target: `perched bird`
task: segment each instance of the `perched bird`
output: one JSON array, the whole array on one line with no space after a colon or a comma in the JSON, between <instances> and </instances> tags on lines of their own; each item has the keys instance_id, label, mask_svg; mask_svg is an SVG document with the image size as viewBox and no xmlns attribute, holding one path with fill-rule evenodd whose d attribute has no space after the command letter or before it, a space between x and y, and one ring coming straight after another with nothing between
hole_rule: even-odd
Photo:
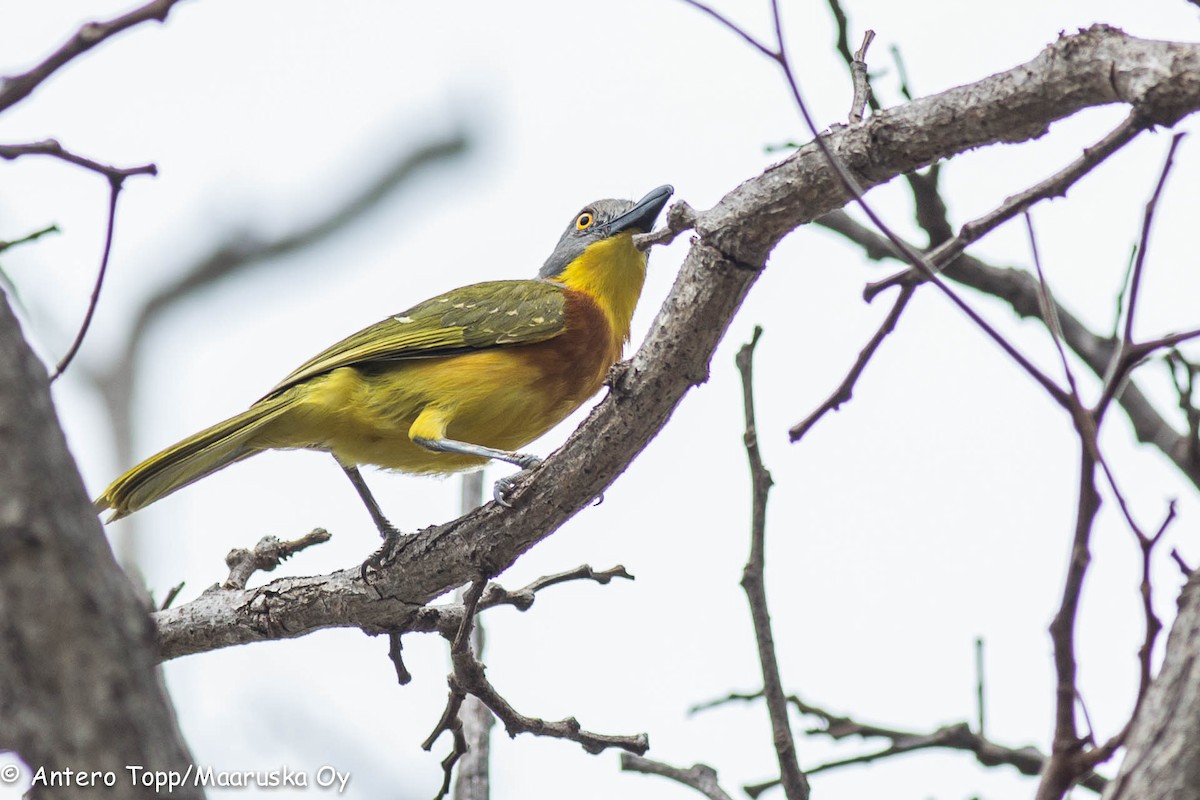
<instances>
[{"instance_id":1,"label":"perched bird","mask_svg":"<svg viewBox=\"0 0 1200 800\"><path fill-rule=\"evenodd\" d=\"M448 473L480 466L495 458L528 470L540 459L517 451L552 428L600 389L610 367L620 358L644 281L647 256L633 244L633 233L650 231L674 189L662 185L637 202L609 199L592 202L576 214L535 279L484 282L451 290L353 334L304 363L244 412L189 437L140 463L113 482L95 501L97 510L113 509L109 521L121 518L226 466L269 449L310 449L330 452L350 478L382 536L395 534L357 469L361 463L416 474ZM512 482L501 478L494 494L503 505Z\"/></svg>"}]
</instances>

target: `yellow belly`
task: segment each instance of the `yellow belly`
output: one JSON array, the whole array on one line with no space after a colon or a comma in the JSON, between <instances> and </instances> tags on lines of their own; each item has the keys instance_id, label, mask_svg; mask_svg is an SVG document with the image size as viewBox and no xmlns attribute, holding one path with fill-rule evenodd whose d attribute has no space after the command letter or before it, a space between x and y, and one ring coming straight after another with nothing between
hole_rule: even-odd
<instances>
[{"instance_id":1,"label":"yellow belly","mask_svg":"<svg viewBox=\"0 0 1200 800\"><path fill-rule=\"evenodd\" d=\"M343 464L369 464L410 473L447 473L483 465L486 458L433 452L412 442L409 431L421 413L433 407L447 421L446 438L506 450L519 449L548 431L596 391L608 364L598 371L600 378L569 382L547 372L534 358L522 357L521 348L507 348L441 358L403 361L365 371L351 367L338 369L287 390L290 408L255 437L254 446L265 448L309 448L329 451Z\"/></svg>"}]
</instances>

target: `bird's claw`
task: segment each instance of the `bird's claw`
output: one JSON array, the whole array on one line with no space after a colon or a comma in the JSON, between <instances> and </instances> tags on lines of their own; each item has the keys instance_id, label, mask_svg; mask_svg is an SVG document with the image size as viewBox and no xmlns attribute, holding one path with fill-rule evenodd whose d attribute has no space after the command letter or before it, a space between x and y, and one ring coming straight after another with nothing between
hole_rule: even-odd
<instances>
[{"instance_id":1,"label":"bird's claw","mask_svg":"<svg viewBox=\"0 0 1200 800\"><path fill-rule=\"evenodd\" d=\"M404 534L389 526L390 530L385 533L383 543L380 548L363 562L360 568L360 576L364 582L368 582L368 571L372 569L377 571L394 562L406 546L415 538L415 534Z\"/></svg>"},{"instance_id":2,"label":"bird's claw","mask_svg":"<svg viewBox=\"0 0 1200 800\"><path fill-rule=\"evenodd\" d=\"M501 478L496 481L493 488L493 497L497 504L510 510L513 506L509 498L515 487L516 481L541 463L542 459L532 455L520 455L516 463L522 467L521 471L511 476Z\"/></svg>"}]
</instances>

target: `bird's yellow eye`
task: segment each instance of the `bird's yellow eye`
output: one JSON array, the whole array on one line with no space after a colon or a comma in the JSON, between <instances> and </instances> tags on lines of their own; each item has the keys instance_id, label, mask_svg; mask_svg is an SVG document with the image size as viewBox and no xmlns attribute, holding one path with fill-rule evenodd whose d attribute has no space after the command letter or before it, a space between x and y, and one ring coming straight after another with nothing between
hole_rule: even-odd
<instances>
[{"instance_id":1,"label":"bird's yellow eye","mask_svg":"<svg viewBox=\"0 0 1200 800\"><path fill-rule=\"evenodd\" d=\"M576 221L576 226L578 230L584 230L591 226L593 222L593 216L590 212L585 212L580 214Z\"/></svg>"}]
</instances>

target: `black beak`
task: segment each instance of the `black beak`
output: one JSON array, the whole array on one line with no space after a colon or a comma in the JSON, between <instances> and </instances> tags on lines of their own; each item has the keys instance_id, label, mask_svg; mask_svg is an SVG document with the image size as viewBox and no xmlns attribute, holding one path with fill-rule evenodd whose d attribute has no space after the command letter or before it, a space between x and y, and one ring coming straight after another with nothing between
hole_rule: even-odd
<instances>
[{"instance_id":1,"label":"black beak","mask_svg":"<svg viewBox=\"0 0 1200 800\"><path fill-rule=\"evenodd\" d=\"M607 235L611 236L629 230L646 233L652 230L657 218L674 191L672 185L663 185L653 190L635 204L631 209L610 222L608 226Z\"/></svg>"}]
</instances>

